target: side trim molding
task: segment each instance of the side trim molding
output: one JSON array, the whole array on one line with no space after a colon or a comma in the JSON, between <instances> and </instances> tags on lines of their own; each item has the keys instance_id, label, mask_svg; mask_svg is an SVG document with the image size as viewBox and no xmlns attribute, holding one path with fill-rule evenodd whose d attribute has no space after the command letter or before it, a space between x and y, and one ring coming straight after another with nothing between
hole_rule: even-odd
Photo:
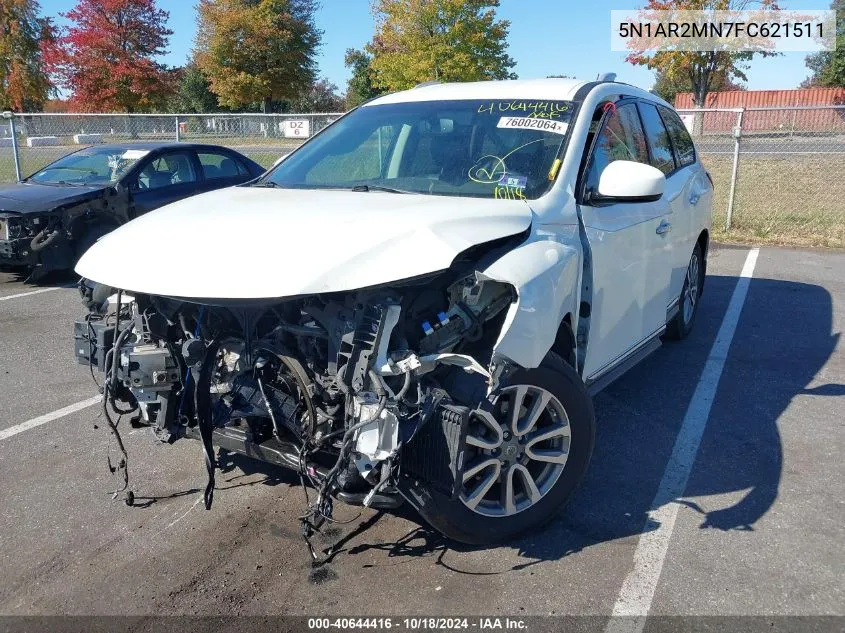
<instances>
[{"instance_id":1,"label":"side trim molding","mask_svg":"<svg viewBox=\"0 0 845 633\"><path fill-rule=\"evenodd\" d=\"M586 387L591 396L594 396L648 356L660 348L662 344L660 337L665 331L665 325L617 360L586 381Z\"/></svg>"}]
</instances>

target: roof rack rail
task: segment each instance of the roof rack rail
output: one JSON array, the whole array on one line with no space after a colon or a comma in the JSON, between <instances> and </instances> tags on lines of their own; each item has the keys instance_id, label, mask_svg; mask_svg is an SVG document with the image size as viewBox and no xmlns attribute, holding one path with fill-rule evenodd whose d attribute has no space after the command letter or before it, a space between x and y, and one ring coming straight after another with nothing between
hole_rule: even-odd
<instances>
[{"instance_id":1,"label":"roof rack rail","mask_svg":"<svg viewBox=\"0 0 845 633\"><path fill-rule=\"evenodd\" d=\"M441 83L439 80L430 80L432 81L428 81L417 84L414 87L414 89L428 86L437 85Z\"/></svg>"},{"instance_id":2,"label":"roof rack rail","mask_svg":"<svg viewBox=\"0 0 845 633\"><path fill-rule=\"evenodd\" d=\"M596 81L605 82L615 82L617 75L618 74L610 72L608 73L599 73L597 76Z\"/></svg>"}]
</instances>

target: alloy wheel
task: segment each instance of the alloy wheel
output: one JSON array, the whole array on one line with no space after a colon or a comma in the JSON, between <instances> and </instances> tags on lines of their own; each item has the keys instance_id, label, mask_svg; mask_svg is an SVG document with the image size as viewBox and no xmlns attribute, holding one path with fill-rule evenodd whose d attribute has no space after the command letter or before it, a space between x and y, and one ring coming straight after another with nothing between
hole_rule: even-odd
<instances>
[{"instance_id":1,"label":"alloy wheel","mask_svg":"<svg viewBox=\"0 0 845 633\"><path fill-rule=\"evenodd\" d=\"M699 297L699 285L700 271L698 253L694 252L687 269L685 286L686 290L683 299L683 316L685 324L690 322L695 312L696 304Z\"/></svg>"},{"instance_id":2,"label":"alloy wheel","mask_svg":"<svg viewBox=\"0 0 845 633\"><path fill-rule=\"evenodd\" d=\"M552 393L538 386L521 384L506 387L497 396L491 408L474 410L466 439L467 451L460 498L466 507L479 514L492 517L512 516L538 503L554 485L563 471L569 457L571 430L569 419L561 403Z\"/></svg>"}]
</instances>

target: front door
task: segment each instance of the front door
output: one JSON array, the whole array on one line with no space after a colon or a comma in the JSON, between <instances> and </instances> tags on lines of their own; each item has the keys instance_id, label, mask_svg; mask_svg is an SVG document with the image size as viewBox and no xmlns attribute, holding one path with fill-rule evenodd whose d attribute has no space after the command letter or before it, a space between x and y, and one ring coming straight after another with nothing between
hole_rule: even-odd
<instances>
[{"instance_id":1,"label":"front door","mask_svg":"<svg viewBox=\"0 0 845 633\"><path fill-rule=\"evenodd\" d=\"M600 204L589 204L589 192L597 190L599 177L606 166L617 159L649 163L649 149L635 102L622 102L606 114L594 145L592 155L585 164L584 185L586 202L580 208L591 252L592 300L589 339L583 375L588 380L598 377L641 343L665 327L669 280L671 275L671 209L665 197L656 202L643 202Z\"/></svg>"},{"instance_id":2,"label":"front door","mask_svg":"<svg viewBox=\"0 0 845 633\"><path fill-rule=\"evenodd\" d=\"M154 157L138 172L137 181L130 184L135 216L140 215L169 203L188 197L197 193L200 181L193 151L175 150Z\"/></svg>"}]
</instances>

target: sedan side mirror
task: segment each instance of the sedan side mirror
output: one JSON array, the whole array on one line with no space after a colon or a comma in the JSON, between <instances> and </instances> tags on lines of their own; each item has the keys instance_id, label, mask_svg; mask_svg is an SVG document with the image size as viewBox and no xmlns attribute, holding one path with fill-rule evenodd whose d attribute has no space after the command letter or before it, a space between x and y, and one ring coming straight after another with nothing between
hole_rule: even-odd
<instances>
[{"instance_id":1,"label":"sedan side mirror","mask_svg":"<svg viewBox=\"0 0 845 633\"><path fill-rule=\"evenodd\" d=\"M600 175L597 194L593 199L597 202L609 203L642 202L653 202L659 200L664 193L666 181L664 173L654 167L638 162L619 160L608 164Z\"/></svg>"}]
</instances>

